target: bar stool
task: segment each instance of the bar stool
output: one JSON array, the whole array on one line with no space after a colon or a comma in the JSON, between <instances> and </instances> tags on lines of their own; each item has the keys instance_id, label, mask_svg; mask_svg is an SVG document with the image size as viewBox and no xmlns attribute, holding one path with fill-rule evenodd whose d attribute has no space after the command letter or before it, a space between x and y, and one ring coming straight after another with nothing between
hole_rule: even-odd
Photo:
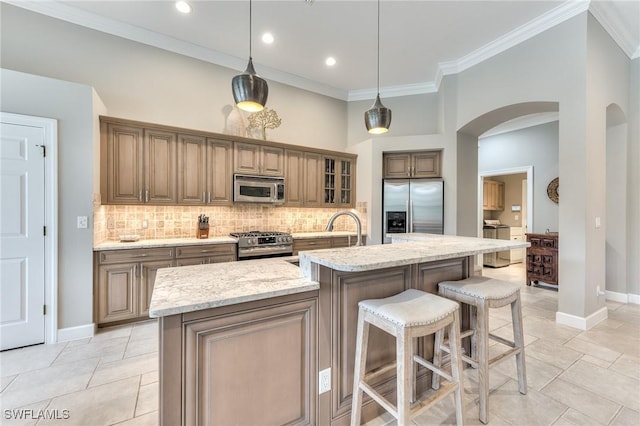
<instances>
[{"instance_id":1,"label":"bar stool","mask_svg":"<svg viewBox=\"0 0 640 426\"><path fill-rule=\"evenodd\" d=\"M363 391L396 418L399 426L410 426L411 404L414 400L416 371L413 362L417 362L448 381L440 390L423 402L414 407L416 411L432 404L453 392L455 399L457 425L462 425L463 419L462 388L462 370L459 309L459 303L419 290L410 289L389 298L365 300L359 303L351 421L352 426L360 425ZM443 332L446 327L452 340L451 351L451 375L413 352L413 342L415 338ZM366 369L367 350L370 324L396 337L396 362L365 375ZM396 407L372 387L371 381L395 368L397 377L397 402Z\"/></svg>"},{"instance_id":2,"label":"bar stool","mask_svg":"<svg viewBox=\"0 0 640 426\"><path fill-rule=\"evenodd\" d=\"M445 281L439 283L439 295L471 306L471 329L460 332L461 338L471 336L471 357L462 354L462 360L478 370L479 394L479 418L482 423L488 423L489 367L494 364L515 354L516 360L519 389L520 394L527 394L524 341L519 284L513 283L481 276L474 276L458 281ZM502 307L511 304L511 309L514 341L510 341L489 333L489 309ZM490 359L488 348L489 338L512 348ZM442 350L448 352L448 348L436 340L434 348L434 365L439 366L441 362ZM439 377L433 376L433 387L437 389Z\"/></svg>"}]
</instances>

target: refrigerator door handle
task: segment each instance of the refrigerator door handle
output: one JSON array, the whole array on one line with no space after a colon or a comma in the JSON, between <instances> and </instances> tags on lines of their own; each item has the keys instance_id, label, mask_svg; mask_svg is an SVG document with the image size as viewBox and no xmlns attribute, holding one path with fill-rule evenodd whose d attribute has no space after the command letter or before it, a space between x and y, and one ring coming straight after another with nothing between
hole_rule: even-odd
<instances>
[{"instance_id":1,"label":"refrigerator door handle","mask_svg":"<svg viewBox=\"0 0 640 426\"><path fill-rule=\"evenodd\" d=\"M409 200L407 199L405 203L405 209L407 213L406 220L406 231L404 232L410 233L411 231L411 219L409 207Z\"/></svg>"},{"instance_id":2,"label":"refrigerator door handle","mask_svg":"<svg viewBox=\"0 0 640 426\"><path fill-rule=\"evenodd\" d=\"M410 233L414 232L413 215L413 201L411 198L409 201L409 227Z\"/></svg>"}]
</instances>

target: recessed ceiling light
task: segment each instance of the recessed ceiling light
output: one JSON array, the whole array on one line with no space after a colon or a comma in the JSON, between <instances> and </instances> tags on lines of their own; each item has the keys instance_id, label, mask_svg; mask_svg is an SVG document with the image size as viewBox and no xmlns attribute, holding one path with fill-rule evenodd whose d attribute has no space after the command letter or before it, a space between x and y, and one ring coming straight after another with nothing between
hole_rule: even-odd
<instances>
[{"instance_id":1,"label":"recessed ceiling light","mask_svg":"<svg viewBox=\"0 0 640 426\"><path fill-rule=\"evenodd\" d=\"M328 66L334 66L336 63L336 59L333 57L327 57L325 61L325 64Z\"/></svg>"},{"instance_id":2,"label":"recessed ceiling light","mask_svg":"<svg viewBox=\"0 0 640 426\"><path fill-rule=\"evenodd\" d=\"M192 9L190 5L185 1L177 1L175 4L176 9L182 13L186 14L191 12Z\"/></svg>"},{"instance_id":3,"label":"recessed ceiling light","mask_svg":"<svg viewBox=\"0 0 640 426\"><path fill-rule=\"evenodd\" d=\"M264 33L262 37L262 41L267 44L272 44L274 41L274 37L271 33L267 32L268 33Z\"/></svg>"}]
</instances>

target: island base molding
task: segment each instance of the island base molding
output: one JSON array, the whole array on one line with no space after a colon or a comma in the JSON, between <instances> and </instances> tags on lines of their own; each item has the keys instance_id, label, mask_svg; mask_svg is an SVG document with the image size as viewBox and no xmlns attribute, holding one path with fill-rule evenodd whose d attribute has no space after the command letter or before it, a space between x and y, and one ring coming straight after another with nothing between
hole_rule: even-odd
<instances>
[{"instance_id":1,"label":"island base molding","mask_svg":"<svg viewBox=\"0 0 640 426\"><path fill-rule=\"evenodd\" d=\"M449 259L357 272L345 272L314 264L320 286L319 290L160 318L160 425L270 424L343 426L350 422L358 306L360 300L387 297L411 288L437 294L437 286L440 281L465 279L473 273L474 255ZM396 359L394 338L372 327L370 335L366 368L370 371ZM391 400L395 400L395 371L391 371L376 380L373 387ZM362 405L363 423L383 414L383 410L367 397ZM420 366L418 373L417 393L424 394L430 387L432 374ZM431 359L433 352L433 336L419 339L416 349L424 358ZM331 368L331 390L320 394L318 390L318 373ZM462 310L463 327L468 325L468 311Z\"/></svg>"}]
</instances>

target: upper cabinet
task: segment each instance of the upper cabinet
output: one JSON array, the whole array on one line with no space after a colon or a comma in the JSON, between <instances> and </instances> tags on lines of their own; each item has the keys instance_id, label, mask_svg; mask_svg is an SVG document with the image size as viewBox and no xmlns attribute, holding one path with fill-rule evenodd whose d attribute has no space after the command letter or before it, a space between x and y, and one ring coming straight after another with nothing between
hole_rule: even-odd
<instances>
[{"instance_id":1,"label":"upper cabinet","mask_svg":"<svg viewBox=\"0 0 640 426\"><path fill-rule=\"evenodd\" d=\"M483 179L483 210L501 211L504 210L504 183L487 179Z\"/></svg>"},{"instance_id":2,"label":"upper cabinet","mask_svg":"<svg viewBox=\"0 0 640 426\"><path fill-rule=\"evenodd\" d=\"M103 162L101 183L101 191L104 203L111 204L177 204L176 175L176 135L172 133L116 124L107 124L102 126L103 142L101 149L103 157Z\"/></svg>"},{"instance_id":3,"label":"upper cabinet","mask_svg":"<svg viewBox=\"0 0 640 426\"><path fill-rule=\"evenodd\" d=\"M290 206L295 206L318 207L322 205L322 155L317 153L299 151L286 149L285 154L285 205Z\"/></svg>"},{"instance_id":4,"label":"upper cabinet","mask_svg":"<svg viewBox=\"0 0 640 426\"><path fill-rule=\"evenodd\" d=\"M350 158L345 158L329 156L324 156L323 185L323 205L330 207L355 207L355 160Z\"/></svg>"},{"instance_id":5,"label":"upper cabinet","mask_svg":"<svg viewBox=\"0 0 640 426\"><path fill-rule=\"evenodd\" d=\"M232 159L232 143L228 141L218 140L201 136L180 134L178 138L178 203L198 205L207 204L231 204L232 200L231 191Z\"/></svg>"},{"instance_id":6,"label":"upper cabinet","mask_svg":"<svg viewBox=\"0 0 640 426\"><path fill-rule=\"evenodd\" d=\"M254 175L277 176L284 176L284 149L282 148L255 144L236 142L234 150L234 173Z\"/></svg>"},{"instance_id":7,"label":"upper cabinet","mask_svg":"<svg viewBox=\"0 0 640 426\"><path fill-rule=\"evenodd\" d=\"M404 152L398 153L383 153L383 178L436 178L441 177L441 157L442 151L438 150L431 151Z\"/></svg>"},{"instance_id":8,"label":"upper cabinet","mask_svg":"<svg viewBox=\"0 0 640 426\"><path fill-rule=\"evenodd\" d=\"M263 176L285 177L285 204L289 206L310 207L355 207L355 155L273 142L262 142L234 136L198 131L100 116L101 134L101 167L100 171L102 204L135 205L140 204L163 205L233 205L233 173Z\"/></svg>"}]
</instances>

